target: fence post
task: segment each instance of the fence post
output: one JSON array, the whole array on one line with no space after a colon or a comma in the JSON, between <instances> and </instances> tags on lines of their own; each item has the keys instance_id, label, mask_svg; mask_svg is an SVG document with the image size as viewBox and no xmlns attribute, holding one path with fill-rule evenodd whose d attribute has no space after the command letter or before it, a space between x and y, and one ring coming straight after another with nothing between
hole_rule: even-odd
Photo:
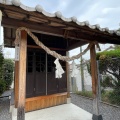
<instances>
[{"instance_id":1,"label":"fence post","mask_svg":"<svg viewBox=\"0 0 120 120\"><path fill-rule=\"evenodd\" d=\"M98 78L98 94L100 102L101 100L101 86L100 79L101 81L100 76L99 65L99 61L97 61L97 66Z\"/></svg>"}]
</instances>

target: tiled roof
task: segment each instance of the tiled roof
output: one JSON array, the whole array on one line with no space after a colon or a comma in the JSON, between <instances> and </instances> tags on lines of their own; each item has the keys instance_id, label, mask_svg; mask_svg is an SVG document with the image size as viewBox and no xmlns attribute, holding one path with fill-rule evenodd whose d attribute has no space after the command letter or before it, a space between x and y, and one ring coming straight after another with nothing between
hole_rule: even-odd
<instances>
[{"instance_id":1,"label":"tiled roof","mask_svg":"<svg viewBox=\"0 0 120 120\"><path fill-rule=\"evenodd\" d=\"M20 2L17 0L10 0L12 1L8 0L0 0L0 3L3 4L8 5L12 5L17 6L27 11L36 11L43 14L44 15L48 17L56 17L63 20L63 21L68 22L73 22L80 26L87 26L92 29L98 29L100 31L104 32L108 32L110 34L115 34L119 36L120 36L120 32L115 30L110 30L107 28L101 28L99 24L94 25L90 25L88 21L80 22L78 21L76 17L72 17L68 18L64 17L61 12L58 11L54 13L50 13L45 11L42 7L43 6L37 5L37 6L33 8L34 7L29 7L24 5Z\"/></svg>"}]
</instances>

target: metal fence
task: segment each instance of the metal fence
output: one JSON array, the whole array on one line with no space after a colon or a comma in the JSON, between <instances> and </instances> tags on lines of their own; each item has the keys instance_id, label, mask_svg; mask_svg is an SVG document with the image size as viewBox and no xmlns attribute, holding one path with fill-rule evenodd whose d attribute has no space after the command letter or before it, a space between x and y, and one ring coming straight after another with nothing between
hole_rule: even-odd
<instances>
[{"instance_id":1,"label":"metal fence","mask_svg":"<svg viewBox=\"0 0 120 120\"><path fill-rule=\"evenodd\" d=\"M115 105L120 106L120 58L114 58L112 59L110 58L105 60L105 59L97 61L98 79L99 93L98 93L100 101ZM80 71L76 77L77 78L71 78L70 80L70 84L71 92L79 94L86 97L92 98L92 83L90 63L91 62L87 61L80 65L77 65L77 66L79 70Z\"/></svg>"},{"instance_id":2,"label":"metal fence","mask_svg":"<svg viewBox=\"0 0 120 120\"><path fill-rule=\"evenodd\" d=\"M120 58L114 58L112 59L111 58L107 59L105 61L105 59L97 61L98 71L98 78L99 88L99 92L100 100L108 103L120 106Z\"/></svg>"}]
</instances>

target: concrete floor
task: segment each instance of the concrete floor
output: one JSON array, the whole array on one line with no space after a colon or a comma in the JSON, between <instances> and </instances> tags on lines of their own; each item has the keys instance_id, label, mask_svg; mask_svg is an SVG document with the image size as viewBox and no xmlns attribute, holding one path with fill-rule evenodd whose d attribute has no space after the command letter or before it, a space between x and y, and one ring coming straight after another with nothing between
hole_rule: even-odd
<instances>
[{"instance_id":1,"label":"concrete floor","mask_svg":"<svg viewBox=\"0 0 120 120\"><path fill-rule=\"evenodd\" d=\"M25 120L92 120L92 114L89 113L82 109L71 103L70 104L66 104L53 107L44 109L31 112L26 113L25 116Z\"/></svg>"}]
</instances>

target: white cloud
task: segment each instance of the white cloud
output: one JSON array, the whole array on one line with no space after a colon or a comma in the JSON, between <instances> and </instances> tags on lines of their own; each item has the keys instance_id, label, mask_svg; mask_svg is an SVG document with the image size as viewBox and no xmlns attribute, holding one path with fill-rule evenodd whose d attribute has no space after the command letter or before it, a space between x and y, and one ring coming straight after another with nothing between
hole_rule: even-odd
<instances>
[{"instance_id":1,"label":"white cloud","mask_svg":"<svg viewBox=\"0 0 120 120\"><path fill-rule=\"evenodd\" d=\"M90 22L90 24L100 24L101 27L107 27L111 29L118 29L119 27L120 18L119 13L120 9L119 4L120 4L120 0L112 1L114 0L91 0L74 0L76 1L70 0L33 0L29 0L29 2L26 0L21 0L22 3L26 5L34 7L38 4L39 4L47 11L53 13L57 11L61 11L64 16L66 17L70 17L75 16L77 17L79 21L86 21L86 20Z\"/></svg>"}]
</instances>

